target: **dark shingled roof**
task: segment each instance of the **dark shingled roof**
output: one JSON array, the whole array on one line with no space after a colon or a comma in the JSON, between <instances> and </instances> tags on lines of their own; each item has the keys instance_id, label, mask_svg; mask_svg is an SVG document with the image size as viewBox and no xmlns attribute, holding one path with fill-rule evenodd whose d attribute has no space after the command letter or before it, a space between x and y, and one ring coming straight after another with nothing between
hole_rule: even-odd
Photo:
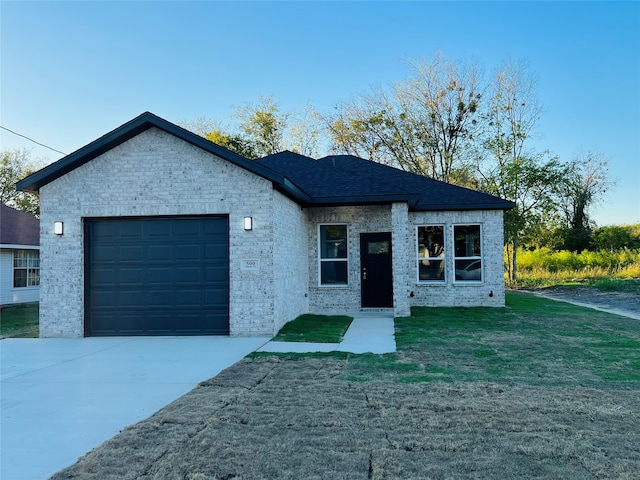
<instances>
[{"instance_id":1,"label":"dark shingled roof","mask_svg":"<svg viewBox=\"0 0 640 480\"><path fill-rule=\"evenodd\" d=\"M287 151L254 161L249 160L214 143L150 113L145 112L86 146L20 181L16 184L19 190L37 192L43 186L150 128L157 128L272 182L274 188L303 206L327 206L367 204L387 204L393 202L408 202L410 210L458 210L503 209L513 208L514 204L500 198L441 182L353 156L344 155L330 156L317 160Z\"/></svg>"},{"instance_id":2,"label":"dark shingled roof","mask_svg":"<svg viewBox=\"0 0 640 480\"><path fill-rule=\"evenodd\" d=\"M387 203L391 201L407 201L412 210L430 211L437 210L508 209L513 207L513 203L494 196L439 181L423 176L410 173L388 166L349 155L340 155L328 156L317 160L287 151L257 160L257 162L285 176L311 197L311 205L330 205L372 203Z\"/></svg>"},{"instance_id":3,"label":"dark shingled roof","mask_svg":"<svg viewBox=\"0 0 640 480\"><path fill-rule=\"evenodd\" d=\"M5 245L25 245L36 246L40 244L40 234L39 230L40 220L24 212L12 208L0 203L0 244Z\"/></svg>"}]
</instances>

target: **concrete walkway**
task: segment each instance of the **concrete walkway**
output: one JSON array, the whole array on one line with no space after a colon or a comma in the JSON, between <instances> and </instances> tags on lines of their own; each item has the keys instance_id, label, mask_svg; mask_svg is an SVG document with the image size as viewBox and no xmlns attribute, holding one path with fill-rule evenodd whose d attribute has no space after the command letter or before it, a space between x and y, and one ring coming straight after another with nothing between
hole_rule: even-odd
<instances>
[{"instance_id":1,"label":"concrete walkway","mask_svg":"<svg viewBox=\"0 0 640 480\"><path fill-rule=\"evenodd\" d=\"M29 480L46 479L59 470L72 464L81 456L116 434L127 426L147 418L166 405L193 389L199 382L212 377L253 351L286 352L317 352L340 351L358 353L388 353L396 351L393 316L384 314L364 314L356 313L342 343L318 344L290 342L268 342L268 337L129 337L62 339L5 339L0 342L0 478L10 480Z\"/></svg>"},{"instance_id":2,"label":"concrete walkway","mask_svg":"<svg viewBox=\"0 0 640 480\"><path fill-rule=\"evenodd\" d=\"M5 480L35 480L48 478L59 470L72 464L81 456L130 425L144 419L191 390L200 382L216 375L268 341L268 337L236 338L210 336L206 337L136 337L57 339L5 339L0 342L0 479Z\"/></svg>"},{"instance_id":3,"label":"concrete walkway","mask_svg":"<svg viewBox=\"0 0 640 480\"><path fill-rule=\"evenodd\" d=\"M293 342L269 342L257 351L262 352L280 352L305 353L338 351L356 353L373 353L378 354L391 353L396 351L394 320L393 316L389 314L351 313L354 318L341 343L315 343Z\"/></svg>"}]
</instances>

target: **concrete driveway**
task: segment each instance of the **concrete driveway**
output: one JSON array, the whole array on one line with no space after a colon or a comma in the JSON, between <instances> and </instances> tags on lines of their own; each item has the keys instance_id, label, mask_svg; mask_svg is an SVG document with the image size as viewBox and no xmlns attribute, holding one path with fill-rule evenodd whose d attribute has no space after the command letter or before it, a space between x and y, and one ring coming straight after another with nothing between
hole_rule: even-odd
<instances>
[{"instance_id":1,"label":"concrete driveway","mask_svg":"<svg viewBox=\"0 0 640 480\"><path fill-rule=\"evenodd\" d=\"M193 389L199 382L216 375L268 341L267 337L236 338L224 337L118 337L114 338L52 339L7 339L0 341L0 393L1 403L0 438L0 476L3 480L44 479L61 469L72 464L82 455L116 434L126 426L146 418L167 404Z\"/></svg>"}]
</instances>

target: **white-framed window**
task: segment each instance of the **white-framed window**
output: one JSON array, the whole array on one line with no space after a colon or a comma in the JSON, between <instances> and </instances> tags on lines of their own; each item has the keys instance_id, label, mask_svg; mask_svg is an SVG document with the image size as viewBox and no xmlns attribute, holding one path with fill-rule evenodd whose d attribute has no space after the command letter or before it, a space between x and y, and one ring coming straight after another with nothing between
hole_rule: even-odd
<instances>
[{"instance_id":1,"label":"white-framed window","mask_svg":"<svg viewBox=\"0 0 640 480\"><path fill-rule=\"evenodd\" d=\"M443 225L426 225L417 227L417 263L418 267L417 271L419 283L431 282L444 283L445 279L446 264L445 257L445 229Z\"/></svg>"},{"instance_id":2,"label":"white-framed window","mask_svg":"<svg viewBox=\"0 0 640 480\"><path fill-rule=\"evenodd\" d=\"M40 282L40 265L39 250L13 250L13 288L22 288L38 286Z\"/></svg>"},{"instance_id":3,"label":"white-framed window","mask_svg":"<svg viewBox=\"0 0 640 480\"><path fill-rule=\"evenodd\" d=\"M321 224L319 227L319 284L322 286L344 286L348 285L348 230L346 224Z\"/></svg>"},{"instance_id":4,"label":"white-framed window","mask_svg":"<svg viewBox=\"0 0 640 480\"><path fill-rule=\"evenodd\" d=\"M470 224L468 225L454 225L454 255L455 277L455 282L481 282L483 278L482 243L481 225L477 224Z\"/></svg>"}]
</instances>

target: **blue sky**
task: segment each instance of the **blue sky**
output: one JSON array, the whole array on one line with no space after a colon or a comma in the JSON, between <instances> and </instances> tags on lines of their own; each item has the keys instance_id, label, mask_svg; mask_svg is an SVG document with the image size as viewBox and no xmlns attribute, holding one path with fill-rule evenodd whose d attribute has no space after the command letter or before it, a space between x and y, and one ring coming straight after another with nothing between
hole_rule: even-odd
<instances>
[{"instance_id":1,"label":"blue sky","mask_svg":"<svg viewBox=\"0 0 640 480\"><path fill-rule=\"evenodd\" d=\"M324 112L355 94L369 91L371 86L401 80L408 74L405 59L433 56L438 50L451 59L476 60L488 75L506 59L525 59L538 78L538 96L545 109L537 130L536 147L569 160L587 150L600 151L609 161L611 175L618 183L592 214L599 225L640 222L640 2L130 2L15 2L1 0L0 125L69 154L146 110L177 123L205 117L226 121L238 106L272 94L285 111L309 103ZM0 139L2 149L28 147L34 156L56 160L62 156L1 130Z\"/></svg>"}]
</instances>

